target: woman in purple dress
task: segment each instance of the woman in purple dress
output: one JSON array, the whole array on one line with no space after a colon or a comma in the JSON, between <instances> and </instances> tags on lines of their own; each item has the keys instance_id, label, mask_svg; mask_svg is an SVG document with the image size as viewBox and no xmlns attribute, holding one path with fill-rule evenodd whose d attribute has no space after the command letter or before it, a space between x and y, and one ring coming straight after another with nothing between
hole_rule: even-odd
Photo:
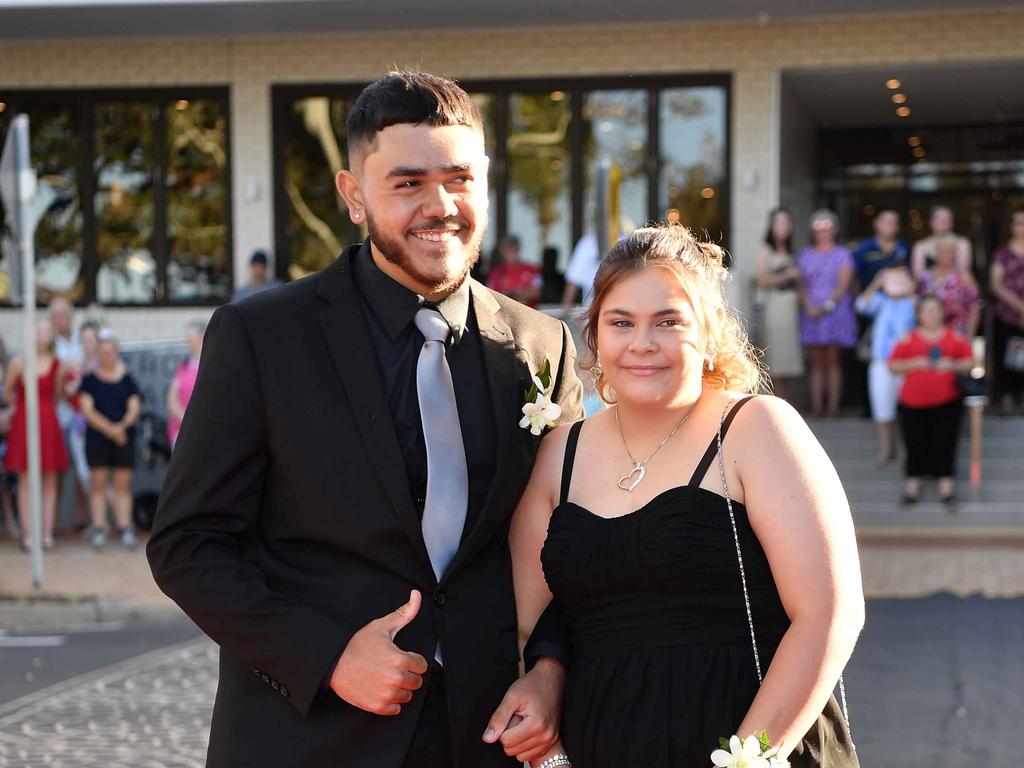
<instances>
[{"instance_id":1,"label":"woman in purple dress","mask_svg":"<svg viewBox=\"0 0 1024 768\"><path fill-rule=\"evenodd\" d=\"M813 212L810 221L813 245L802 250L797 260L797 267L802 276L800 288L802 304L801 321L801 342L809 351L809 374L813 417L837 415L841 398L842 382L840 350L857 344L857 330L850 289L854 271L853 259L847 248L837 245L838 219L834 213L824 208ZM827 411L824 405L827 393Z\"/></svg>"}]
</instances>

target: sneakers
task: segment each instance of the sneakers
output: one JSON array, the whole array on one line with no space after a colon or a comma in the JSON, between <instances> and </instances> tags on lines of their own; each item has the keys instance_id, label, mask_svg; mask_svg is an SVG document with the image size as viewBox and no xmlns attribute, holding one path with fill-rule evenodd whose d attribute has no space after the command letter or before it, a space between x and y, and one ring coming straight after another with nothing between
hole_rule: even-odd
<instances>
[{"instance_id":1,"label":"sneakers","mask_svg":"<svg viewBox=\"0 0 1024 768\"><path fill-rule=\"evenodd\" d=\"M134 531L130 528L125 528L119 535L119 542L121 547L130 551L135 549L138 545L138 541ZM91 538L91 544L94 549L101 550L108 544L108 534L106 530L102 529L95 529Z\"/></svg>"},{"instance_id":2,"label":"sneakers","mask_svg":"<svg viewBox=\"0 0 1024 768\"><path fill-rule=\"evenodd\" d=\"M120 534L120 543L123 548L130 551L135 549L137 545L137 539L133 531L129 527Z\"/></svg>"}]
</instances>

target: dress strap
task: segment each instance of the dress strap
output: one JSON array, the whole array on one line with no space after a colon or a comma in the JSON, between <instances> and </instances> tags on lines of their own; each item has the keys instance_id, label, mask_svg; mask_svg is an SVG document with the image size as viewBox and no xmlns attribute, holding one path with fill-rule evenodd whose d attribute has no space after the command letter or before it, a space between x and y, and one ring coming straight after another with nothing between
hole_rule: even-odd
<instances>
[{"instance_id":1,"label":"dress strap","mask_svg":"<svg viewBox=\"0 0 1024 768\"><path fill-rule=\"evenodd\" d=\"M717 432L704 454L689 482L689 486L699 486L718 453L718 437ZM743 405L753 399L755 395L749 395L737 400L722 423L721 432L723 441L734 418Z\"/></svg>"},{"instance_id":2,"label":"dress strap","mask_svg":"<svg viewBox=\"0 0 1024 768\"><path fill-rule=\"evenodd\" d=\"M583 423L582 419L571 425L566 443L563 464L563 468L561 481L560 504L566 504L570 488L576 451L580 433Z\"/></svg>"}]
</instances>

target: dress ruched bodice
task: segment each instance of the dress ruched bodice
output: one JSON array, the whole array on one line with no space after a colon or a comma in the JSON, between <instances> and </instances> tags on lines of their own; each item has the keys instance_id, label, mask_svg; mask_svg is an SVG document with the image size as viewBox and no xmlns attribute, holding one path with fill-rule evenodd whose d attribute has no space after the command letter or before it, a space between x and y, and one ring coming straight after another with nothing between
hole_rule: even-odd
<instances>
[{"instance_id":1,"label":"dress ruched bodice","mask_svg":"<svg viewBox=\"0 0 1024 768\"><path fill-rule=\"evenodd\" d=\"M725 498L699 485L718 452L714 441L688 485L668 489L631 514L606 519L567 499L580 423L573 426L567 445L561 504L553 511L541 557L546 580L569 625L573 659L566 682L562 739L573 765L583 768L617 768L642 765L669 768L707 768L719 738L735 734L759 687L731 523ZM764 552L751 527L743 503L732 504L744 559L762 667L764 671L789 625Z\"/></svg>"}]
</instances>

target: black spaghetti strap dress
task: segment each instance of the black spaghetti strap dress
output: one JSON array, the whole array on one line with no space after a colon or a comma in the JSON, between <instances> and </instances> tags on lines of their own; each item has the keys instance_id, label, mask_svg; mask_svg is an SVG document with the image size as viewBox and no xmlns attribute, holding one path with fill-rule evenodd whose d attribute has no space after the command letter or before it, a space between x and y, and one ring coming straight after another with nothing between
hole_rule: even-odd
<instances>
[{"instance_id":1,"label":"black spaghetti strap dress","mask_svg":"<svg viewBox=\"0 0 1024 768\"><path fill-rule=\"evenodd\" d=\"M553 511L541 557L546 579L569 624L573 656L565 687L562 741L575 768L619 768L638 766L661 768L707 768L719 738L735 734L759 687L731 524L724 496L699 486L709 467L718 472L716 435L688 484L668 489L631 514L605 519L567 500L581 423L572 426L566 447L560 503ZM744 505L734 502L762 668L765 672L789 624L763 550L749 523ZM823 715L816 733L809 734L812 750L820 756L822 742L845 741L848 734ZM723 438L745 400L735 404L723 425ZM793 764L820 765L820 760L803 764L795 753ZM825 764L853 765L855 760Z\"/></svg>"}]
</instances>

